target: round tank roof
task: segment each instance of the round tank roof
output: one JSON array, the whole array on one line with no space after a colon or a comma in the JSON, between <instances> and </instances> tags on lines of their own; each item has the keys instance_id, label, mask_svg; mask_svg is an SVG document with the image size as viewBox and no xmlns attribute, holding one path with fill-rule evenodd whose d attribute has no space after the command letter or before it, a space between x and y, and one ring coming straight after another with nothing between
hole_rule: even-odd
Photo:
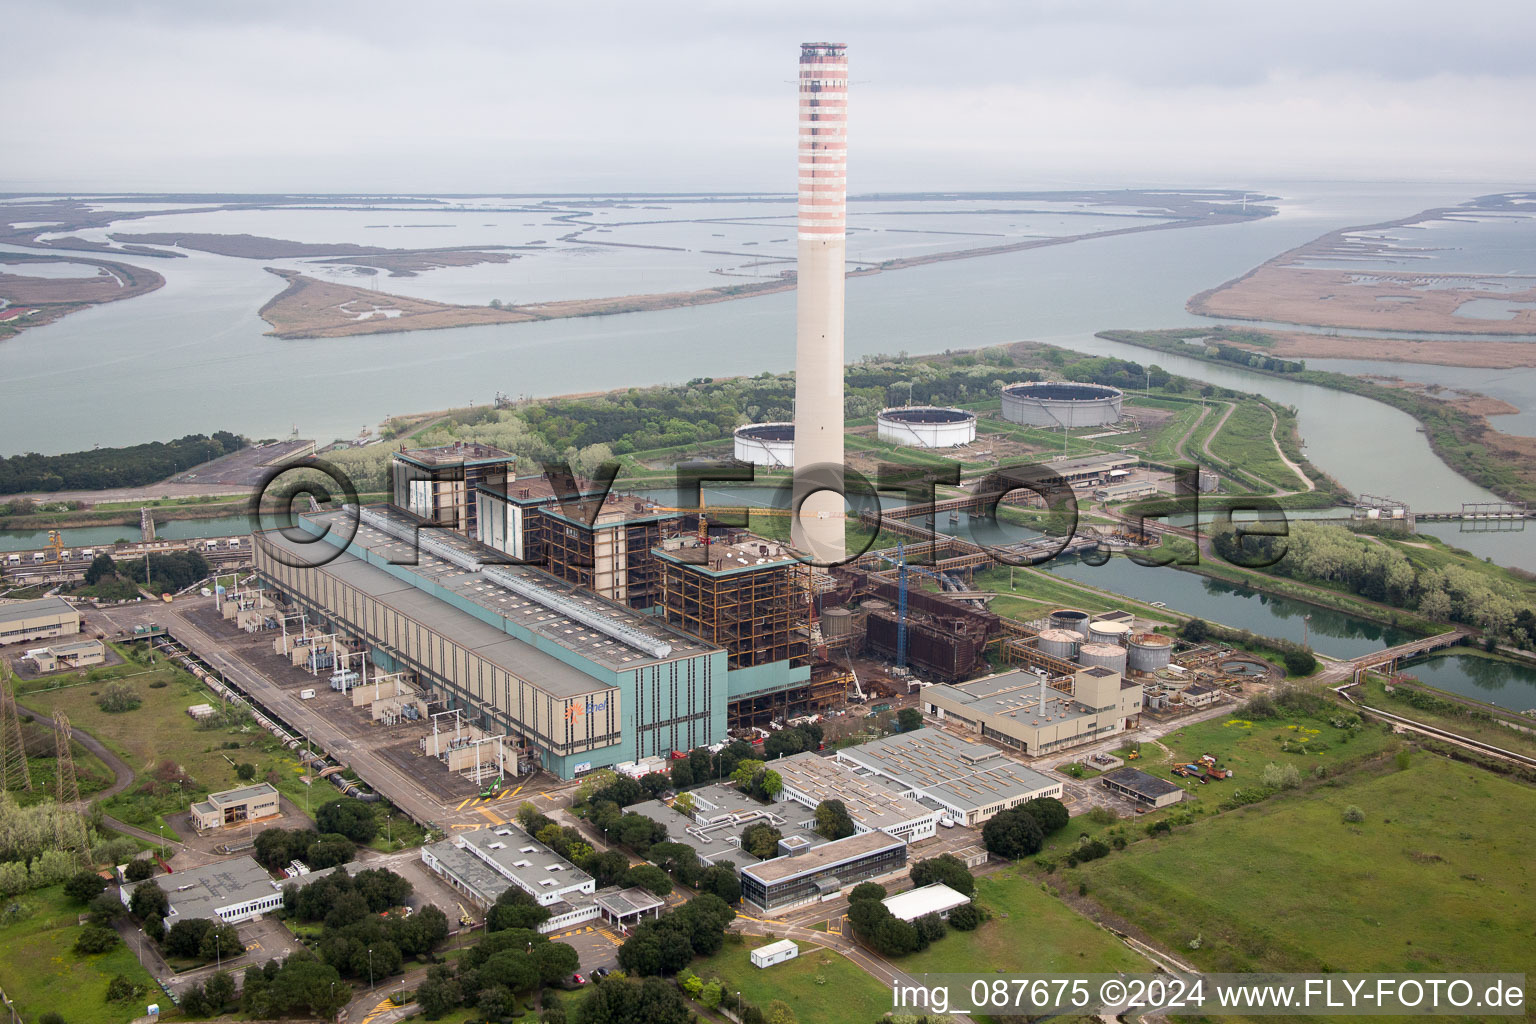
<instances>
[{"instance_id":1,"label":"round tank roof","mask_svg":"<svg viewBox=\"0 0 1536 1024\"><path fill-rule=\"evenodd\" d=\"M1136 646L1147 647L1168 647L1172 645L1172 638L1157 633L1140 633L1129 637L1129 643Z\"/></svg>"},{"instance_id":2,"label":"round tank roof","mask_svg":"<svg viewBox=\"0 0 1536 1024\"><path fill-rule=\"evenodd\" d=\"M1064 401L1104 401L1124 396L1123 392L1115 387L1082 382L1065 382L1047 381L1043 382L1022 382L1005 386L1002 390L1004 395L1023 400Z\"/></svg>"},{"instance_id":3,"label":"round tank roof","mask_svg":"<svg viewBox=\"0 0 1536 1024\"><path fill-rule=\"evenodd\" d=\"M1117 644L1095 643L1083 644L1079 651L1084 655L1092 655L1104 657L1112 657L1126 653L1125 648Z\"/></svg>"},{"instance_id":4,"label":"round tank roof","mask_svg":"<svg viewBox=\"0 0 1536 1024\"><path fill-rule=\"evenodd\" d=\"M1083 639L1082 634L1072 630L1052 628L1041 631L1038 635L1042 640L1064 643L1080 643Z\"/></svg>"},{"instance_id":5,"label":"round tank roof","mask_svg":"<svg viewBox=\"0 0 1536 1024\"><path fill-rule=\"evenodd\" d=\"M975 420L975 414L962 409L943 407L920 406L893 407L882 410L880 417L891 421L911 423L961 423Z\"/></svg>"},{"instance_id":6,"label":"round tank roof","mask_svg":"<svg viewBox=\"0 0 1536 1024\"><path fill-rule=\"evenodd\" d=\"M734 432L734 436L759 441L794 441L794 423L780 422L772 423L750 424L737 428Z\"/></svg>"}]
</instances>

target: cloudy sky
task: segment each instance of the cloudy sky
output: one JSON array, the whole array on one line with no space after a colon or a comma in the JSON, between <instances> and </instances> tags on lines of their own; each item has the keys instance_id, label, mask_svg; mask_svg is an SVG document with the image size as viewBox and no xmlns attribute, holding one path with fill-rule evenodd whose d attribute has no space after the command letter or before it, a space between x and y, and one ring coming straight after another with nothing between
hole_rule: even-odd
<instances>
[{"instance_id":1,"label":"cloudy sky","mask_svg":"<svg viewBox=\"0 0 1536 1024\"><path fill-rule=\"evenodd\" d=\"M1327 178L1512 182L1536 178L1536 137L1529 129L1536 98L1536 6L1503 0L1248 3L1238 0L959 2L604 3L292 0L238 4L188 0L0 0L9 46L0 74L9 138L0 155L0 190L397 191L792 190L795 62L801 40L847 42L852 76L850 182L852 191L1056 187L1084 184L1240 184Z\"/></svg>"}]
</instances>

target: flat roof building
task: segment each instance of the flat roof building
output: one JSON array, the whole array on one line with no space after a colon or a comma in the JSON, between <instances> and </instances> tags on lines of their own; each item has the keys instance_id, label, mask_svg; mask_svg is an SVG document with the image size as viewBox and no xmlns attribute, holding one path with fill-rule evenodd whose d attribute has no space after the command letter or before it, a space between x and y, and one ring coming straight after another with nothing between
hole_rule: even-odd
<instances>
[{"instance_id":1,"label":"flat roof building","mask_svg":"<svg viewBox=\"0 0 1536 1024\"><path fill-rule=\"evenodd\" d=\"M938 806L959 824L977 827L999 812L1038 797L1061 797L1063 785L1014 761L993 747L957 738L931 726L837 751L837 760L894 782L905 796Z\"/></svg>"},{"instance_id":2,"label":"flat roof building","mask_svg":"<svg viewBox=\"0 0 1536 1024\"><path fill-rule=\"evenodd\" d=\"M904 796L900 786L883 777L855 771L849 764L823 757L812 751L773 760L769 766L779 774L783 784L779 799L795 802L813 810L824 800L838 800L843 803L859 832L880 830L910 843L936 835L940 810Z\"/></svg>"},{"instance_id":3,"label":"flat roof building","mask_svg":"<svg viewBox=\"0 0 1536 1024\"><path fill-rule=\"evenodd\" d=\"M1096 454L1084 456L1056 459L1038 465L1042 468L1060 476L1073 485L1104 482L1109 479L1109 475L1118 470L1130 470L1139 464L1139 457L1113 454Z\"/></svg>"},{"instance_id":4,"label":"flat roof building","mask_svg":"<svg viewBox=\"0 0 1536 1024\"><path fill-rule=\"evenodd\" d=\"M780 849L805 849L826 842L823 838L802 824L788 819L782 813L783 805L763 805L729 785L718 784L691 791L697 803L697 811L691 817L662 802L653 800L630 806L627 810L651 818L667 828L668 840L690 846L704 865L723 865L738 870L764 862L741 848L740 837L746 827L757 822L766 823L781 831Z\"/></svg>"},{"instance_id":5,"label":"flat roof building","mask_svg":"<svg viewBox=\"0 0 1536 1024\"><path fill-rule=\"evenodd\" d=\"M965 683L933 685L924 689L922 699L928 713L1033 757L1103 737L1122 730L1140 714L1143 701L1142 685L1124 680L1119 672L1098 665L1074 672L1069 693L1048 684L1045 675L1018 669Z\"/></svg>"},{"instance_id":6,"label":"flat roof building","mask_svg":"<svg viewBox=\"0 0 1536 1024\"><path fill-rule=\"evenodd\" d=\"M773 914L807 903L835 896L843 889L865 880L898 871L906 864L907 843L883 832L873 831L822 844L798 854L779 857L744 867L740 873L743 898L766 913Z\"/></svg>"},{"instance_id":7,"label":"flat roof building","mask_svg":"<svg viewBox=\"0 0 1536 1024\"><path fill-rule=\"evenodd\" d=\"M104 663L106 659L106 648L100 640L86 639L62 643L28 651L25 656L35 663L40 673L76 668L81 668Z\"/></svg>"},{"instance_id":8,"label":"flat roof building","mask_svg":"<svg viewBox=\"0 0 1536 1024\"><path fill-rule=\"evenodd\" d=\"M518 827L511 824L457 833L448 840L422 847L422 863L486 910L509 888L516 885L552 914L538 929L542 932L556 931L596 917L602 912L593 878Z\"/></svg>"},{"instance_id":9,"label":"flat roof building","mask_svg":"<svg viewBox=\"0 0 1536 1024\"><path fill-rule=\"evenodd\" d=\"M1149 807L1160 808L1179 802L1185 793L1182 788L1173 783L1132 767L1125 766L1103 774L1099 780L1104 787Z\"/></svg>"},{"instance_id":10,"label":"flat roof building","mask_svg":"<svg viewBox=\"0 0 1536 1024\"><path fill-rule=\"evenodd\" d=\"M166 891L170 908L164 919L167 927L182 919L205 919L234 924L280 908L283 901L282 886L250 856L242 856L201 866L177 870L174 874L126 885L120 889L120 898L125 906L129 905L133 891L141 885L157 884Z\"/></svg>"},{"instance_id":11,"label":"flat roof building","mask_svg":"<svg viewBox=\"0 0 1536 1024\"><path fill-rule=\"evenodd\" d=\"M80 630L81 616L77 610L57 596L0 604L0 645L31 642L78 634Z\"/></svg>"},{"instance_id":12,"label":"flat roof building","mask_svg":"<svg viewBox=\"0 0 1536 1024\"><path fill-rule=\"evenodd\" d=\"M928 885L891 896L882 901L895 917L910 922L930 914L935 914L945 919L954 908L971 903L971 898L941 883L933 883Z\"/></svg>"},{"instance_id":13,"label":"flat roof building","mask_svg":"<svg viewBox=\"0 0 1536 1024\"><path fill-rule=\"evenodd\" d=\"M277 816L280 812L278 791L270 784L264 782L208 795L207 800L191 804L190 818L194 828L201 832L249 823Z\"/></svg>"},{"instance_id":14,"label":"flat roof building","mask_svg":"<svg viewBox=\"0 0 1536 1024\"><path fill-rule=\"evenodd\" d=\"M1133 482L1117 482L1096 488L1093 493L1096 500L1103 501L1113 501L1128 500L1151 496L1158 493L1158 487L1152 481L1137 481Z\"/></svg>"}]
</instances>

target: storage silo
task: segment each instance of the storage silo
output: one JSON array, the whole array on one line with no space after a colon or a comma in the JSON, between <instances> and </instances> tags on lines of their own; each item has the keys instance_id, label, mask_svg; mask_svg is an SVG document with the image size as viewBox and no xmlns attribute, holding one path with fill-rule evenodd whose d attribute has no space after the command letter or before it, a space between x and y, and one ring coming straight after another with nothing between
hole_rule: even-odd
<instances>
[{"instance_id":1,"label":"storage silo","mask_svg":"<svg viewBox=\"0 0 1536 1024\"><path fill-rule=\"evenodd\" d=\"M1042 631L1038 637L1037 649L1044 654L1064 660L1076 659L1083 636L1074 630L1053 628Z\"/></svg>"},{"instance_id":2,"label":"storage silo","mask_svg":"<svg viewBox=\"0 0 1536 1024\"><path fill-rule=\"evenodd\" d=\"M1114 644L1096 643L1090 643L1080 646L1078 662L1083 667L1103 667L1122 674L1126 672L1127 654L1126 648Z\"/></svg>"},{"instance_id":3,"label":"storage silo","mask_svg":"<svg viewBox=\"0 0 1536 1024\"><path fill-rule=\"evenodd\" d=\"M1170 664L1173 645L1171 638L1155 633L1139 633L1129 637L1126 643L1128 668L1134 672L1153 673Z\"/></svg>"},{"instance_id":4,"label":"storage silo","mask_svg":"<svg viewBox=\"0 0 1536 1024\"><path fill-rule=\"evenodd\" d=\"M1131 626L1123 622L1111 620L1095 620L1089 623L1087 635L1090 641L1094 643L1123 645L1131 632Z\"/></svg>"},{"instance_id":5,"label":"storage silo","mask_svg":"<svg viewBox=\"0 0 1536 1024\"><path fill-rule=\"evenodd\" d=\"M1051 612L1049 616L1050 629L1058 629L1071 630L1086 638L1088 634L1089 615L1085 612L1074 609L1058 609Z\"/></svg>"},{"instance_id":6,"label":"storage silo","mask_svg":"<svg viewBox=\"0 0 1536 1024\"><path fill-rule=\"evenodd\" d=\"M822 627L823 635L828 638L845 636L852 632L852 625L853 613L847 608L838 607L826 610L822 615Z\"/></svg>"}]
</instances>

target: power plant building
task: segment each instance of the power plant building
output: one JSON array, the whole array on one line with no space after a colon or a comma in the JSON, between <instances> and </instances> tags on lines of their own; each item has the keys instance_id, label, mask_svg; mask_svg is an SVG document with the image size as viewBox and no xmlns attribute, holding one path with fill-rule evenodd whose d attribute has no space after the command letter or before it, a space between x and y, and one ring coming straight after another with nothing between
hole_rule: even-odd
<instances>
[{"instance_id":1,"label":"power plant building","mask_svg":"<svg viewBox=\"0 0 1536 1024\"><path fill-rule=\"evenodd\" d=\"M653 503L630 495L609 494L593 516L589 504L583 504L579 511L551 502L540 507L535 514L541 518L541 549L547 571L599 596L638 610L655 606L661 597L662 564L652 550L662 545L663 522L680 520L680 512L658 511Z\"/></svg>"},{"instance_id":2,"label":"power plant building","mask_svg":"<svg viewBox=\"0 0 1536 1024\"><path fill-rule=\"evenodd\" d=\"M497 553L455 532L426 530L418 535L419 519L391 506L361 509L356 527L348 509L299 516L298 527L320 539L303 544L270 530L257 535L255 567L264 584L287 606L309 613L311 623L345 635L385 671L411 674L419 686L491 735L504 735L521 756L567 780L590 770L724 740L729 683L726 651L536 569L496 563Z\"/></svg>"},{"instance_id":3,"label":"power plant building","mask_svg":"<svg viewBox=\"0 0 1536 1024\"><path fill-rule=\"evenodd\" d=\"M0 605L0 645L4 645L50 639L78 634L81 627L81 614L61 598L46 597Z\"/></svg>"},{"instance_id":4,"label":"power plant building","mask_svg":"<svg viewBox=\"0 0 1536 1024\"><path fill-rule=\"evenodd\" d=\"M929 686L922 693L926 712L955 723L988 739L1034 756L1102 738L1125 729L1142 711L1143 687L1123 679L1121 673L1102 666L1079 669L1073 676L1071 694L1048 685L1045 676L1020 669L962 684Z\"/></svg>"}]
</instances>

